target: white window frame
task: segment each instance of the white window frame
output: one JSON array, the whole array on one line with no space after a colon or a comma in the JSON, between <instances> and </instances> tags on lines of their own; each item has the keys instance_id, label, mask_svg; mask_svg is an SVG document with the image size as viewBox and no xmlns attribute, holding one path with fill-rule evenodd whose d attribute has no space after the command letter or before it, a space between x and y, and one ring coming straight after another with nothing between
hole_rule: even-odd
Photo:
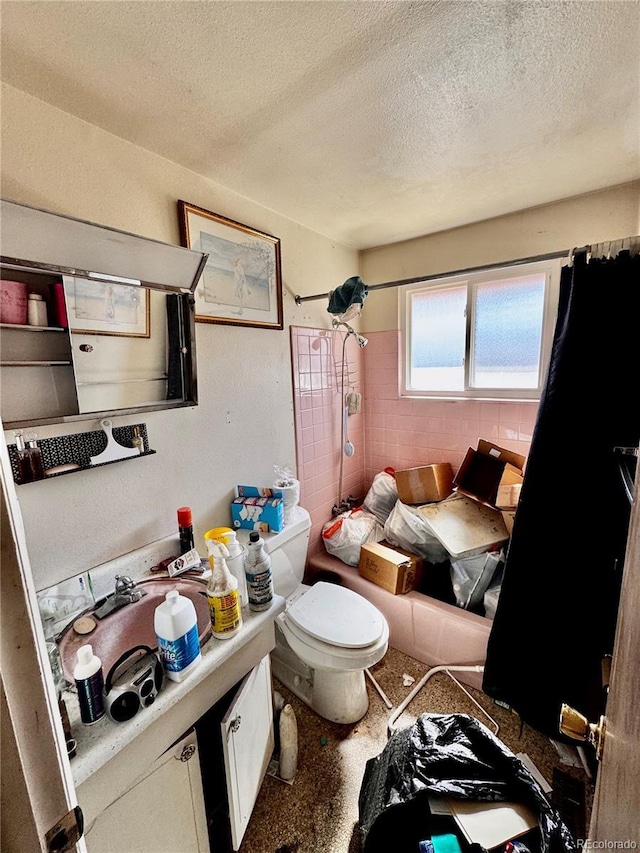
<instances>
[{"instance_id":1,"label":"white window frame","mask_svg":"<svg viewBox=\"0 0 640 853\"><path fill-rule=\"evenodd\" d=\"M532 400L539 400L547 373L557 314L560 278L562 259L534 263L512 265L460 275L443 276L436 279L409 284L399 288L398 303L401 338L399 350L400 396L406 398L421 398L445 400L463 399L524 402ZM472 330L474 326L475 292L480 284L540 273L545 274L545 287L538 385L532 389L484 388L473 388L469 386L469 378L473 355ZM410 370L411 346L411 298L413 294L467 285L466 328L466 337L464 367L464 377L465 391L422 391L407 387Z\"/></svg>"}]
</instances>

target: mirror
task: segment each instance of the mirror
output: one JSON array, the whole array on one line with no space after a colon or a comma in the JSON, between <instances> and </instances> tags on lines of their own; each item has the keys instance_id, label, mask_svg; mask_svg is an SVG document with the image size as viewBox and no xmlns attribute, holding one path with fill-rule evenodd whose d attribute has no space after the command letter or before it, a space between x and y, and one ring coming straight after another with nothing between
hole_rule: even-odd
<instances>
[{"instance_id":1,"label":"mirror","mask_svg":"<svg viewBox=\"0 0 640 853\"><path fill-rule=\"evenodd\" d=\"M145 407L155 407L166 402L181 403L195 400L195 389L190 379L190 361L185 358L190 349L190 342L185 337L184 313L189 310L188 299L185 294L174 294L143 287L95 282L80 278L64 276L64 284L79 414Z\"/></svg>"},{"instance_id":2,"label":"mirror","mask_svg":"<svg viewBox=\"0 0 640 853\"><path fill-rule=\"evenodd\" d=\"M0 380L2 387L0 414L5 429L197 405L194 291L207 258L205 254L1 200L3 240L0 262L2 317L0 340ZM18 296L26 302L28 294L38 294L47 307L47 325L36 325L3 309Z\"/></svg>"}]
</instances>

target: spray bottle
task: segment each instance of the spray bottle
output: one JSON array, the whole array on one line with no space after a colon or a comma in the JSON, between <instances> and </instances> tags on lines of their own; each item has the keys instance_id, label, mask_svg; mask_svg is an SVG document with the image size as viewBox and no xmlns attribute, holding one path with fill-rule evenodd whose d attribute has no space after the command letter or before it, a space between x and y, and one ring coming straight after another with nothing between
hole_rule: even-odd
<instances>
[{"instance_id":1,"label":"spray bottle","mask_svg":"<svg viewBox=\"0 0 640 853\"><path fill-rule=\"evenodd\" d=\"M205 539L212 573L207 590L213 636L220 639L232 638L242 628L242 621L240 597L238 591L238 581L231 573L226 562L229 552L224 543L211 539Z\"/></svg>"},{"instance_id":2,"label":"spray bottle","mask_svg":"<svg viewBox=\"0 0 640 853\"><path fill-rule=\"evenodd\" d=\"M227 548L229 555L226 559L227 566L232 575L238 580L238 590L242 609L248 605L248 594L244 566L244 547L238 542L236 533L233 529L225 527L219 527L207 531L204 535L205 540L211 539L223 543Z\"/></svg>"},{"instance_id":3,"label":"spray bottle","mask_svg":"<svg viewBox=\"0 0 640 853\"><path fill-rule=\"evenodd\" d=\"M249 606L252 611L261 611L269 609L272 603L274 591L271 568L271 559L264 547L264 541L256 531L251 531L245 559L245 569L249 599Z\"/></svg>"}]
</instances>

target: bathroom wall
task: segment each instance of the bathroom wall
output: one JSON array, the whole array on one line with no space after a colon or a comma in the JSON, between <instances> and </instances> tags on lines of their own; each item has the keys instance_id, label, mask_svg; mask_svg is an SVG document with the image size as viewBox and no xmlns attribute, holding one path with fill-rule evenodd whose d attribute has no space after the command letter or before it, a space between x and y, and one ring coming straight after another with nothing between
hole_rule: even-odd
<instances>
[{"instance_id":1,"label":"bathroom wall","mask_svg":"<svg viewBox=\"0 0 640 853\"><path fill-rule=\"evenodd\" d=\"M469 447L475 447L480 437L527 456L537 409L537 402L515 403L462 400L448 401L399 398L398 392L398 330L368 333L369 344L364 357L365 466L364 479L367 488L376 473L389 466L399 469L439 462L450 462L455 473Z\"/></svg>"},{"instance_id":2,"label":"bathroom wall","mask_svg":"<svg viewBox=\"0 0 640 853\"><path fill-rule=\"evenodd\" d=\"M588 244L614 240L640 233L640 180L630 183L472 224L466 226L364 251L360 258L360 275L368 285L422 276L443 274L447 272L564 250ZM364 333L398 328L398 293L395 288L369 293L362 316L361 329Z\"/></svg>"},{"instance_id":3,"label":"bathroom wall","mask_svg":"<svg viewBox=\"0 0 640 853\"><path fill-rule=\"evenodd\" d=\"M155 455L17 488L36 588L41 589L176 532L176 507L191 505L198 544L206 528L230 522L229 503L236 483L271 484L275 465L296 466L289 325L327 327L326 303L312 302L296 307L293 296L325 291L357 272L357 253L164 159L143 150L9 86L2 85L2 197L173 243L179 243L177 199L183 199L281 238L285 331L196 323L199 405L193 408L115 418L116 425L145 421ZM94 420L41 428L37 431L42 438L99 428Z\"/></svg>"}]
</instances>

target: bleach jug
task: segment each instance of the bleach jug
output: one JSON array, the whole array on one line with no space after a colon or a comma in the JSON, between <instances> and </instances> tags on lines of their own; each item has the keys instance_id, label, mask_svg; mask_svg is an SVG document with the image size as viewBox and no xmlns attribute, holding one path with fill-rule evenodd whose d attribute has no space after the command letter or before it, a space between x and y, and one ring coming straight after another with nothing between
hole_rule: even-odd
<instances>
[{"instance_id":1,"label":"bleach jug","mask_svg":"<svg viewBox=\"0 0 640 853\"><path fill-rule=\"evenodd\" d=\"M181 682L201 661L201 654L196 612L193 602L188 598L179 594L178 590L172 590L166 593L165 599L156 609L154 617L154 627L160 655L167 677L171 680Z\"/></svg>"}]
</instances>

